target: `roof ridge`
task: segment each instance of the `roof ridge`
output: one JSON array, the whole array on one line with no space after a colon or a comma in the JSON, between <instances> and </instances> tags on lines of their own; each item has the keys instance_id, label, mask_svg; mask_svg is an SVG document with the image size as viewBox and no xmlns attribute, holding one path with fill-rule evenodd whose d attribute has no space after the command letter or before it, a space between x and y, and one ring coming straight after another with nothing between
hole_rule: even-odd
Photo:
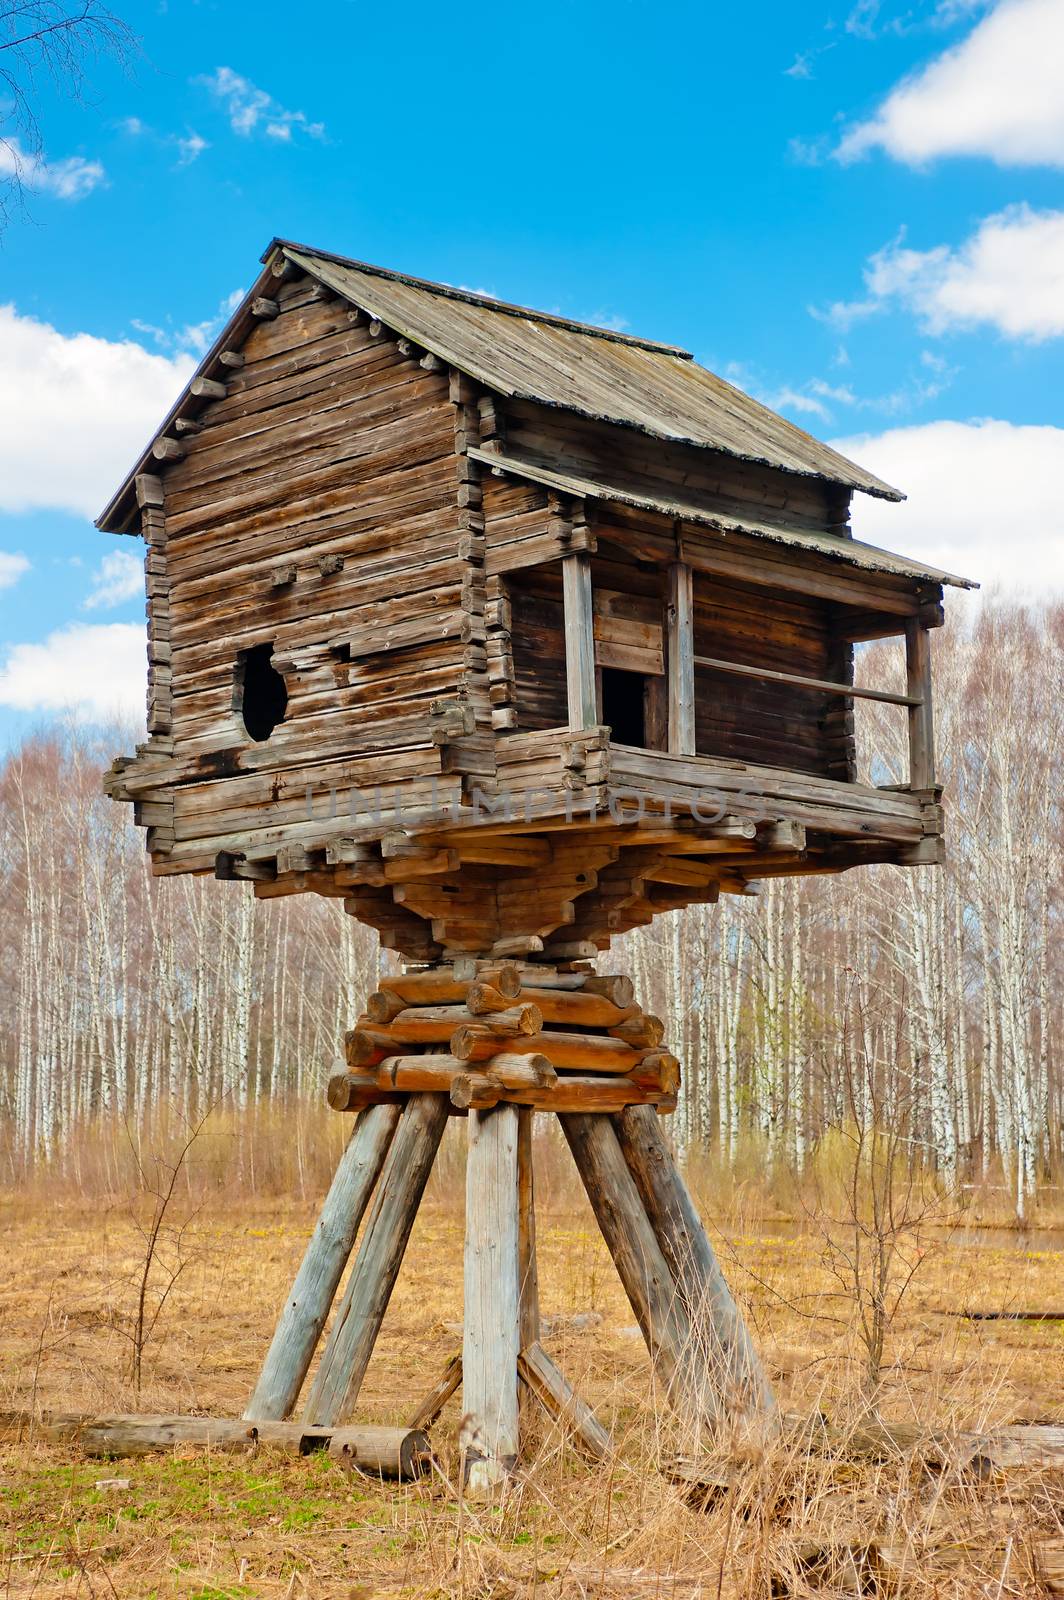
<instances>
[{"instance_id":1,"label":"roof ridge","mask_svg":"<svg viewBox=\"0 0 1064 1600\"><path fill-rule=\"evenodd\" d=\"M335 263L371 275L403 283L437 294L442 297L482 306L505 315L536 321L606 340L669 355L688 361L693 361L693 354L684 348L615 330L499 299L489 295L386 268L283 238L274 237L259 259L265 264L275 249L298 251L304 255Z\"/></svg>"}]
</instances>

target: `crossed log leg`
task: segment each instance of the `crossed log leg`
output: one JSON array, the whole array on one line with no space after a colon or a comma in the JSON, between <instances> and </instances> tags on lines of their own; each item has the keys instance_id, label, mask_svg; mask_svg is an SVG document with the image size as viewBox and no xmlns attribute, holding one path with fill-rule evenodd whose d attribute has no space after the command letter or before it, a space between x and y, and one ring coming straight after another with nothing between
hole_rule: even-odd
<instances>
[{"instance_id":1,"label":"crossed log leg","mask_svg":"<svg viewBox=\"0 0 1064 1600\"><path fill-rule=\"evenodd\" d=\"M618 1114L563 1114L560 1121L598 1221L669 1399L707 1430L738 1423L776 1426L775 1403L753 1345L650 1106L633 1106ZM351 1418L447 1119L448 1101L443 1094L411 1094L402 1107L381 1104L365 1110L353 1131L285 1306L245 1416L249 1420L283 1420L294 1410L362 1218L369 1211L355 1261L303 1413L304 1424L331 1428ZM502 1103L493 1109L469 1113L464 1284L465 1306L461 1369L465 1471L470 1492L491 1494L514 1470L520 1450L520 1380L574 1435L592 1456L609 1451L609 1439L540 1345L531 1152L531 1111ZM418 1411L418 1427L433 1421L460 1380L454 1361Z\"/></svg>"}]
</instances>

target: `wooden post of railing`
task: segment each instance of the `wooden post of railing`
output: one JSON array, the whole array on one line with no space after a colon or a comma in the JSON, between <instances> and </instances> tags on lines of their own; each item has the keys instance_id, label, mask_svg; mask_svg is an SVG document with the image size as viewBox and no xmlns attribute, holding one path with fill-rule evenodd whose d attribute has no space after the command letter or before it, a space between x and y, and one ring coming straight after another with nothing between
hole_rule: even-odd
<instances>
[{"instance_id":1,"label":"wooden post of railing","mask_svg":"<svg viewBox=\"0 0 1064 1600\"><path fill-rule=\"evenodd\" d=\"M667 619L668 677L668 751L673 754L692 755L696 753L693 612L693 585L692 570L687 563L678 561L670 564Z\"/></svg>"},{"instance_id":2,"label":"wooden post of railing","mask_svg":"<svg viewBox=\"0 0 1064 1600\"><path fill-rule=\"evenodd\" d=\"M591 573L589 553L579 552L565 557L562 562L563 580L564 620L569 723L570 730L577 731L594 727L598 721L596 698Z\"/></svg>"},{"instance_id":3,"label":"wooden post of railing","mask_svg":"<svg viewBox=\"0 0 1064 1600\"><path fill-rule=\"evenodd\" d=\"M915 701L908 709L910 787L914 790L931 789L936 783L935 767L929 632L917 617L906 621L906 654L907 695Z\"/></svg>"}]
</instances>

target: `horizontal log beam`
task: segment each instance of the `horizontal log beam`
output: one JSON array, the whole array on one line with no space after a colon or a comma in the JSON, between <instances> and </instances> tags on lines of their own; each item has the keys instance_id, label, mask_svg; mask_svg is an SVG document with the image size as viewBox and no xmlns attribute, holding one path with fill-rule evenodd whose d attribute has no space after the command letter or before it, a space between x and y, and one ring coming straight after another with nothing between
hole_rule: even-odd
<instances>
[{"instance_id":1,"label":"horizontal log beam","mask_svg":"<svg viewBox=\"0 0 1064 1600\"><path fill-rule=\"evenodd\" d=\"M696 655L694 659L695 665L732 675L747 677L798 688L850 698L857 698L910 707L918 706L924 703L920 699L885 691L880 691L799 675Z\"/></svg>"}]
</instances>

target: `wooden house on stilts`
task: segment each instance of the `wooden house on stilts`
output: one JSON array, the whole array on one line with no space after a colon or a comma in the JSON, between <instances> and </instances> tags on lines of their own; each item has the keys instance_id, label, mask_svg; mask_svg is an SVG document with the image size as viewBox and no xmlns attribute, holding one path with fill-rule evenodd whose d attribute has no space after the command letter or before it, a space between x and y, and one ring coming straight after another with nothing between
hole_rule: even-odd
<instances>
[{"instance_id":1,"label":"wooden house on stilts","mask_svg":"<svg viewBox=\"0 0 1064 1600\"><path fill-rule=\"evenodd\" d=\"M111 795L133 803L157 872L250 881L262 898L308 891L337 898L408 964L370 999L328 1092L333 1106L361 1114L248 1410L250 1420L278 1425L293 1412L364 1215L354 1266L304 1407L307 1426L336 1427L349 1418L447 1115L467 1112L470 1137L464 1355L415 1419L421 1428L463 1375L470 1482L484 1488L504 1479L518 1452L518 1377L595 1452L609 1445L539 1344L531 1183L531 1112L556 1110L666 1388L701 1420L772 1412L759 1362L660 1133L657 1114L675 1104L679 1066L624 978L598 975L591 963L617 933L776 875L833 873L866 863L939 861L943 821L934 767L929 640L953 576L854 539L848 522L853 491L898 500L897 491L696 364L685 351L273 240L260 275L98 524L145 540L149 626L148 740L110 772ZM899 705L908 719L909 782L882 788L856 780L853 706L864 697ZM854 685L854 644L893 635L905 638L905 693Z\"/></svg>"}]
</instances>

